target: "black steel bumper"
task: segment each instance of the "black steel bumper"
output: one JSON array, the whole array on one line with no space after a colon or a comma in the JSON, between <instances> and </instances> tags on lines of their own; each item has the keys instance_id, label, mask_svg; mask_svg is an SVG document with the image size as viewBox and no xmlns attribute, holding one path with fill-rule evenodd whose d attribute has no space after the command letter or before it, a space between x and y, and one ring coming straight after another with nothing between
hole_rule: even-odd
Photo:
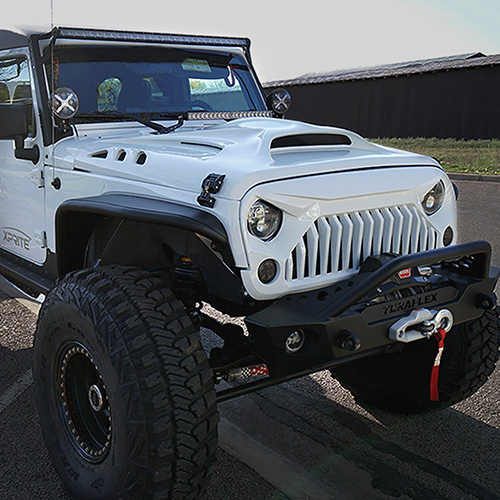
<instances>
[{"instance_id":1,"label":"black steel bumper","mask_svg":"<svg viewBox=\"0 0 500 500\"><path fill-rule=\"evenodd\" d=\"M350 279L319 290L283 297L264 310L247 317L246 322L250 335L249 347L267 364L272 380L294 378L300 373L306 374L356 358L397 348L401 343L388 339L389 328L399 319L415 309L424 308L437 310L447 308L453 315L455 325L481 316L485 309L494 307L493 292L500 270L490 267L491 246L486 242L478 241L405 256L384 256L367 259L363 264L358 275ZM293 354L286 351L285 342L289 335L299 329L305 334L305 343L299 351ZM354 352L352 343L344 341L352 334L360 341ZM412 269L410 277L401 278L397 275L402 269ZM432 273L423 276L419 270L422 266L431 267Z\"/></svg>"}]
</instances>

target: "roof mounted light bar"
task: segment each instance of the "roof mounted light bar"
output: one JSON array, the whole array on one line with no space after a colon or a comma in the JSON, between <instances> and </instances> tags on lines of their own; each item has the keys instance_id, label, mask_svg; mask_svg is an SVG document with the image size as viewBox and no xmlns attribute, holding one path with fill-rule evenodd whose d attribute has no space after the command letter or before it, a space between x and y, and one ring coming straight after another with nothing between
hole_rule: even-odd
<instances>
[{"instance_id":1,"label":"roof mounted light bar","mask_svg":"<svg viewBox=\"0 0 500 500\"><path fill-rule=\"evenodd\" d=\"M160 43L196 45L241 47L248 50L250 45L250 40L246 38L238 38L188 35L170 34L124 31L92 29L64 28L61 27L54 30L57 38L117 41Z\"/></svg>"}]
</instances>

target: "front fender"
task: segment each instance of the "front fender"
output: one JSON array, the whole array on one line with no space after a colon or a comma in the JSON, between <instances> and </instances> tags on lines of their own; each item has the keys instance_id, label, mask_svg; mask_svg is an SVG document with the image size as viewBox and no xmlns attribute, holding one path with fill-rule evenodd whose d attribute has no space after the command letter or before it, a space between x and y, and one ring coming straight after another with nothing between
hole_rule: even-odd
<instances>
[{"instance_id":1,"label":"front fender","mask_svg":"<svg viewBox=\"0 0 500 500\"><path fill-rule=\"evenodd\" d=\"M217 244L228 245L228 237L223 225L217 217L212 214L200 209L171 202L127 194L105 194L99 196L67 200L60 205L56 213L56 242L57 270L59 275L63 275L72 270L79 268L84 258L86 246L94 228L103 218L111 217L184 229L204 236Z\"/></svg>"}]
</instances>

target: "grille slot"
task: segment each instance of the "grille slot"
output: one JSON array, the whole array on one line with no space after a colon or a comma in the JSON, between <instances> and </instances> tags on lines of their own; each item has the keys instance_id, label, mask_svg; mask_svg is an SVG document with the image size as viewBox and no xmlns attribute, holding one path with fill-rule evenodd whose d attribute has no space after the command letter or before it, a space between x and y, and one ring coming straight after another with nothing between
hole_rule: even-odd
<instances>
[{"instance_id":1,"label":"grille slot","mask_svg":"<svg viewBox=\"0 0 500 500\"><path fill-rule=\"evenodd\" d=\"M357 212L353 212L321 217L314 222L292 251L286 262L285 269L285 279L289 281L308 280L320 276L335 275L341 273L351 273L356 271L368 256L388 252L404 255L437 248L439 244L438 233L416 207L403 205Z\"/></svg>"}]
</instances>

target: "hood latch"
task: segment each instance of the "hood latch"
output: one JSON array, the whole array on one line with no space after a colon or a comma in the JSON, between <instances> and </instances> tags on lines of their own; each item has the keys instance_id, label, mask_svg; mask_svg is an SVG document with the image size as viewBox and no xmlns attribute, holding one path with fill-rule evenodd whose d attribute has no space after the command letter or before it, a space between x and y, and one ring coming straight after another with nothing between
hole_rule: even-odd
<instances>
[{"instance_id":1,"label":"hood latch","mask_svg":"<svg viewBox=\"0 0 500 500\"><path fill-rule=\"evenodd\" d=\"M197 200L200 205L212 208L214 207L216 199L210 195L215 194L219 192L226 176L225 174L221 174L211 173L203 180L202 185L202 193L198 196Z\"/></svg>"}]
</instances>

